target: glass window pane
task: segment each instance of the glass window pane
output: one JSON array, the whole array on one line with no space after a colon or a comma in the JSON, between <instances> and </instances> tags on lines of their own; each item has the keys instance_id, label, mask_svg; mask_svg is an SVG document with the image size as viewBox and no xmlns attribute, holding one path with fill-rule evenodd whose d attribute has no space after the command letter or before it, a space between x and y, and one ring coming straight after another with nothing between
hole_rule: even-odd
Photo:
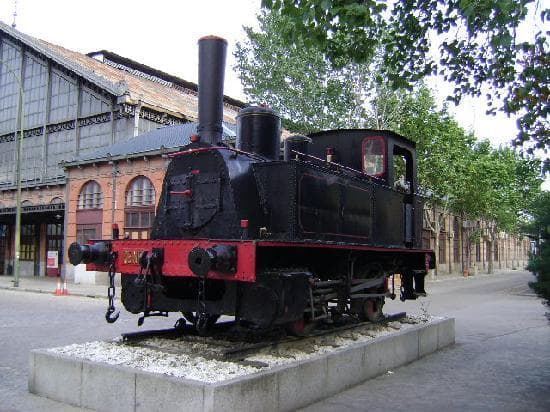
<instances>
[{"instance_id":1,"label":"glass window pane","mask_svg":"<svg viewBox=\"0 0 550 412\"><path fill-rule=\"evenodd\" d=\"M102 208L103 204L103 197L100 185L94 181L90 181L83 187L80 193L78 200L78 208L81 209Z\"/></svg>"},{"instance_id":2,"label":"glass window pane","mask_svg":"<svg viewBox=\"0 0 550 412\"><path fill-rule=\"evenodd\" d=\"M141 176L133 180L129 187L128 191L126 195L126 206L136 207L145 206L150 206L154 205L155 201L155 192L152 183L147 177Z\"/></svg>"},{"instance_id":3,"label":"glass window pane","mask_svg":"<svg viewBox=\"0 0 550 412\"><path fill-rule=\"evenodd\" d=\"M376 137L374 138L368 138L363 141L363 171L369 175L376 176L382 175L384 173L385 155L385 150L384 139Z\"/></svg>"},{"instance_id":4,"label":"glass window pane","mask_svg":"<svg viewBox=\"0 0 550 412\"><path fill-rule=\"evenodd\" d=\"M149 217L149 213L147 212L142 212L141 215L141 223L140 227L148 227L150 226Z\"/></svg>"}]
</instances>

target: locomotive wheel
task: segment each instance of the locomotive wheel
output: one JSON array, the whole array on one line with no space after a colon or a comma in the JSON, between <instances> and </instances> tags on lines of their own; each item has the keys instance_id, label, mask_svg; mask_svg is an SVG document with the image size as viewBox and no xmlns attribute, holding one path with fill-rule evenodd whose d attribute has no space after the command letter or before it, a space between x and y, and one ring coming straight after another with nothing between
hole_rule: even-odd
<instances>
[{"instance_id":1,"label":"locomotive wheel","mask_svg":"<svg viewBox=\"0 0 550 412\"><path fill-rule=\"evenodd\" d=\"M367 320L371 322L375 322L379 321L383 318L383 314L382 309L384 304L384 300L374 299L365 299L363 305L363 309L360 315L362 320Z\"/></svg>"},{"instance_id":2,"label":"locomotive wheel","mask_svg":"<svg viewBox=\"0 0 550 412\"><path fill-rule=\"evenodd\" d=\"M307 336L314 326L314 322L308 321L304 319L300 319L285 325L285 328L288 334L294 336Z\"/></svg>"}]
</instances>

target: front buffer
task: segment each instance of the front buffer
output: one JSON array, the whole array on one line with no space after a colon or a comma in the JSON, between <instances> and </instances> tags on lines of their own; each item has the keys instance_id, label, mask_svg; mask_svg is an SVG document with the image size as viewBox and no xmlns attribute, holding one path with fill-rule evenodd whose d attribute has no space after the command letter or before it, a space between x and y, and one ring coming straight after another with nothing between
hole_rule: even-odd
<instances>
[{"instance_id":1,"label":"front buffer","mask_svg":"<svg viewBox=\"0 0 550 412\"><path fill-rule=\"evenodd\" d=\"M256 273L257 242L252 241L194 240L126 240L92 241L87 245L72 244L69 249L69 257L72 264L87 263L87 270L108 271L113 278L115 272L121 273L121 299L125 309L134 314L143 313L142 324L145 317L165 315L169 312L182 312L186 319L198 325L202 319L203 326L210 325L222 314L236 316L242 323L257 328L268 328L274 325L292 322L302 318L308 294L310 274L306 273L276 271Z\"/></svg>"}]
</instances>

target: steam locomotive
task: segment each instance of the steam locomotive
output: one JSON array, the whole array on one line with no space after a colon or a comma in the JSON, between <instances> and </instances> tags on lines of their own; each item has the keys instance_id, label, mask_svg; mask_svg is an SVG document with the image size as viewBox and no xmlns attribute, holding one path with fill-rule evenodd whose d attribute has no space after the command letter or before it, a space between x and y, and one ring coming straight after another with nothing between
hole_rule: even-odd
<instances>
[{"instance_id":1,"label":"steam locomotive","mask_svg":"<svg viewBox=\"0 0 550 412\"><path fill-rule=\"evenodd\" d=\"M222 142L223 85L227 42L223 39L209 35L199 40L199 126L190 143L174 154L167 169L150 240L113 239L92 241L84 246L73 242L68 251L71 264L87 263L88 269L109 271L111 282L109 290L110 305L105 318L111 323L117 319L113 304L114 272L121 272L121 302L130 313L142 314L139 324L147 317L179 312L200 331L208 330L222 314L231 315L243 326L264 330L279 325L297 332L322 319L333 321L348 315L362 319L378 320L386 297L396 298L395 289L389 280L392 274L401 273L400 298L404 300L424 295L424 276L435 264L434 252L421 248L423 200L417 193L415 144L392 131L370 130L332 130L288 137L284 142L284 156L281 160L281 119L272 109L259 106L243 108L237 118L236 148Z\"/></svg>"}]
</instances>

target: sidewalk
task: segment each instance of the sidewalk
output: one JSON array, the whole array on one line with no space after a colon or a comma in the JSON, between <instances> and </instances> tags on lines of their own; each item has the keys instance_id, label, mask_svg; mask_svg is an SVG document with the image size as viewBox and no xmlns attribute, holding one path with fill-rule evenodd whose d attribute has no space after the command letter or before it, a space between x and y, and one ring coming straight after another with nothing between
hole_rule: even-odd
<instances>
[{"instance_id":1,"label":"sidewalk","mask_svg":"<svg viewBox=\"0 0 550 412\"><path fill-rule=\"evenodd\" d=\"M48 277L44 276L36 277L20 277L19 284L17 288L13 286L14 277L0 275L0 289L5 289L29 292L40 293L54 294L57 288L57 277ZM77 284L71 282L67 282L68 296L81 296L97 298L107 298L107 285ZM467 277L457 274L442 274L432 280L428 275L426 278L427 283L441 282L451 280L462 279L466 280L478 278L482 278L492 276L496 276L510 272L517 272L516 270L508 269L497 269L493 275L482 273Z\"/></svg>"},{"instance_id":2,"label":"sidewalk","mask_svg":"<svg viewBox=\"0 0 550 412\"><path fill-rule=\"evenodd\" d=\"M55 277L39 276L41 277L20 277L19 282L19 287L13 287L14 277L12 276L6 276L0 275L0 289L4 289L29 292L39 293L54 294L58 285L57 283L59 278ZM68 296L83 296L97 298L107 298L107 286L103 285L77 284L71 282L67 282Z\"/></svg>"},{"instance_id":3,"label":"sidewalk","mask_svg":"<svg viewBox=\"0 0 550 412\"><path fill-rule=\"evenodd\" d=\"M479 272L476 274L471 273L468 277L458 273L452 273L450 274L445 272L441 273L436 277L432 278L429 274L426 277L426 282L440 282L444 281L461 279L468 280L472 280L478 278L482 278L491 277L516 273L527 270L523 268L514 269L510 268L495 268L493 273L491 275L485 271Z\"/></svg>"}]
</instances>

